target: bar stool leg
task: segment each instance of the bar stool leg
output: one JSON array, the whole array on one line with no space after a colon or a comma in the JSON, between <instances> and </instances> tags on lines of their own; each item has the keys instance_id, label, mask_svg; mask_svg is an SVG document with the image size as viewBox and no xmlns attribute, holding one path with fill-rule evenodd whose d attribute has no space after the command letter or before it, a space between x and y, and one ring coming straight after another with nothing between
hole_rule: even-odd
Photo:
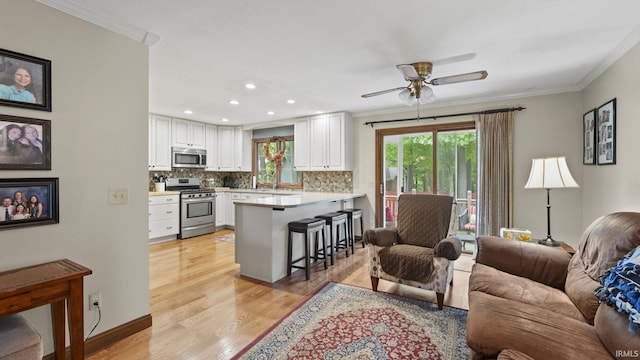
<instances>
[{"instance_id":1,"label":"bar stool leg","mask_svg":"<svg viewBox=\"0 0 640 360\"><path fill-rule=\"evenodd\" d=\"M292 234L291 230L289 230L288 235L288 247L287 266L287 275L290 276L292 271Z\"/></svg>"},{"instance_id":2,"label":"bar stool leg","mask_svg":"<svg viewBox=\"0 0 640 360\"><path fill-rule=\"evenodd\" d=\"M326 270L328 267L328 261L326 252L327 250L326 246L326 242L324 237L323 235L322 242L324 257L324 269ZM317 248L317 243L319 240L320 236L320 232L318 230L316 233L315 231L316 245L316 250Z\"/></svg>"},{"instance_id":3,"label":"bar stool leg","mask_svg":"<svg viewBox=\"0 0 640 360\"><path fill-rule=\"evenodd\" d=\"M305 235L304 243L305 259L305 272L306 280L310 280L310 254L309 243L311 240L311 236L310 231L307 231Z\"/></svg>"},{"instance_id":4,"label":"bar stool leg","mask_svg":"<svg viewBox=\"0 0 640 360\"><path fill-rule=\"evenodd\" d=\"M357 219L359 219L360 227L360 239L362 242L362 247L365 248L365 243L363 237L363 231L364 233L363 226L363 216L362 216ZM354 242L355 240L355 234L354 236Z\"/></svg>"}]
</instances>

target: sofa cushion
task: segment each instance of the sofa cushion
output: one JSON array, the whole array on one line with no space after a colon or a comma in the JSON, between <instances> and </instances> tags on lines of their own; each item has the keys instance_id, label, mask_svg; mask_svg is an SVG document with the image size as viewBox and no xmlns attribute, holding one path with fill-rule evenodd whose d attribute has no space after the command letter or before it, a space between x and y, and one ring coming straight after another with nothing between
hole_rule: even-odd
<instances>
[{"instance_id":1,"label":"sofa cushion","mask_svg":"<svg viewBox=\"0 0 640 360\"><path fill-rule=\"evenodd\" d=\"M495 356L505 349L512 349L525 354L535 359L607 359L612 357L602 345L594 327L582 321L561 315L553 308L545 309L520 302L501 298L479 291L469 291L469 309L467 323L467 343L475 352L491 356Z\"/></svg>"},{"instance_id":2,"label":"sofa cushion","mask_svg":"<svg viewBox=\"0 0 640 360\"><path fill-rule=\"evenodd\" d=\"M604 346L608 349L612 356L619 358L636 358L640 356L640 336L628 331L629 322L627 314L618 312L613 308L603 303L598 307L594 321L596 332Z\"/></svg>"},{"instance_id":3,"label":"sofa cushion","mask_svg":"<svg viewBox=\"0 0 640 360\"><path fill-rule=\"evenodd\" d=\"M606 215L597 219L584 231L577 253L573 257L569 265L565 286L565 291L572 301L580 310L587 321L592 323L599 305L598 300L593 291L600 285L599 278L610 268L614 266L623 256L636 247L640 245L640 213L630 212L619 212Z\"/></svg>"},{"instance_id":4,"label":"sofa cushion","mask_svg":"<svg viewBox=\"0 0 640 360\"><path fill-rule=\"evenodd\" d=\"M509 349L501 351L497 358L497 360L536 360L529 356L518 351L512 349Z\"/></svg>"},{"instance_id":5,"label":"sofa cushion","mask_svg":"<svg viewBox=\"0 0 640 360\"><path fill-rule=\"evenodd\" d=\"M566 295L563 291L545 285L528 279L510 274L482 264L474 264L472 270L469 282L469 291L479 291L503 298L546 309L552 309L557 313L584 322L585 320L581 313Z\"/></svg>"}]
</instances>

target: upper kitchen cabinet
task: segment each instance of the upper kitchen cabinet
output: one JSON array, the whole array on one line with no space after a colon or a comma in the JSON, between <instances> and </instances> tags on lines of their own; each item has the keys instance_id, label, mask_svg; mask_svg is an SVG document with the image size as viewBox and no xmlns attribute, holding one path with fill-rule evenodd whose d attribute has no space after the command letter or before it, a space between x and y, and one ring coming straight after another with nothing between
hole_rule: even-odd
<instances>
[{"instance_id":1,"label":"upper kitchen cabinet","mask_svg":"<svg viewBox=\"0 0 640 360\"><path fill-rule=\"evenodd\" d=\"M217 157L218 149L217 147L218 143L218 133L217 131L218 127L214 125L206 124L205 127L205 138L207 154L206 171L218 171L218 161Z\"/></svg>"},{"instance_id":2,"label":"upper kitchen cabinet","mask_svg":"<svg viewBox=\"0 0 640 360\"><path fill-rule=\"evenodd\" d=\"M308 124L308 138L309 170L314 171L348 171L352 170L352 138L352 127L351 118L349 113L335 113L333 114L326 114L310 117Z\"/></svg>"},{"instance_id":3,"label":"upper kitchen cabinet","mask_svg":"<svg viewBox=\"0 0 640 360\"><path fill-rule=\"evenodd\" d=\"M207 171L251 171L251 161L252 157L251 150L251 132L243 130L242 127L216 126L207 124L205 131L206 135L207 163Z\"/></svg>"},{"instance_id":4,"label":"upper kitchen cabinet","mask_svg":"<svg viewBox=\"0 0 640 360\"><path fill-rule=\"evenodd\" d=\"M172 121L172 127L171 131L172 137L172 146L179 147L201 149L206 149L205 130L205 124L200 122L186 120L173 118Z\"/></svg>"},{"instance_id":5,"label":"upper kitchen cabinet","mask_svg":"<svg viewBox=\"0 0 640 360\"><path fill-rule=\"evenodd\" d=\"M309 169L309 118L303 118L294 120L294 169L297 171L308 171Z\"/></svg>"},{"instance_id":6,"label":"upper kitchen cabinet","mask_svg":"<svg viewBox=\"0 0 640 360\"><path fill-rule=\"evenodd\" d=\"M234 171L248 172L252 171L252 135L251 131L247 131L239 126L235 128L235 160L236 170Z\"/></svg>"},{"instance_id":7,"label":"upper kitchen cabinet","mask_svg":"<svg viewBox=\"0 0 640 360\"><path fill-rule=\"evenodd\" d=\"M148 170L166 171L171 171L171 118L163 116L151 114L149 117L149 165Z\"/></svg>"}]
</instances>

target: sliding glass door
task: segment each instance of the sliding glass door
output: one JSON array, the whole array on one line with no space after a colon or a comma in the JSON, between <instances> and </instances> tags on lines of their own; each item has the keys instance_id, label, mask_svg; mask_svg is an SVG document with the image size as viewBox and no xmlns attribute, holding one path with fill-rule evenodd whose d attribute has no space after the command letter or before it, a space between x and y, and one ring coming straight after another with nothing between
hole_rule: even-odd
<instances>
[{"instance_id":1,"label":"sliding glass door","mask_svg":"<svg viewBox=\"0 0 640 360\"><path fill-rule=\"evenodd\" d=\"M402 193L448 194L456 198L457 206L456 229L463 234L475 235L475 200L477 171L476 152L476 133L472 121L445 125L381 130L379 136L381 148L377 153L382 160L378 162L384 168L376 169L381 178L381 198L378 214L378 223L387 226L395 224L397 208L397 196Z\"/></svg>"}]
</instances>

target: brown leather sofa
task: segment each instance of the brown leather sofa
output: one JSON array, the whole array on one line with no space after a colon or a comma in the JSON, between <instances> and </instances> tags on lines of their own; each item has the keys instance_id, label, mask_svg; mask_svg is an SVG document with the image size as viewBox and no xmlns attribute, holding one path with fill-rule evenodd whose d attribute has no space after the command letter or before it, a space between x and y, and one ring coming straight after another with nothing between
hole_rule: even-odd
<instances>
[{"instance_id":1,"label":"brown leather sofa","mask_svg":"<svg viewBox=\"0 0 640 360\"><path fill-rule=\"evenodd\" d=\"M629 323L628 314L619 312L611 306L599 302L593 291L600 285L599 277L629 252L640 245L640 213L622 212L607 215L595 220L585 231L573 257L561 249L531 243L488 236L480 236L477 241L478 249L476 261L469 280L469 310L467 324L467 343L472 351L472 359L496 358L505 359L598 359L623 358L632 354L640 355L640 336L628 331Z\"/></svg>"}]
</instances>

